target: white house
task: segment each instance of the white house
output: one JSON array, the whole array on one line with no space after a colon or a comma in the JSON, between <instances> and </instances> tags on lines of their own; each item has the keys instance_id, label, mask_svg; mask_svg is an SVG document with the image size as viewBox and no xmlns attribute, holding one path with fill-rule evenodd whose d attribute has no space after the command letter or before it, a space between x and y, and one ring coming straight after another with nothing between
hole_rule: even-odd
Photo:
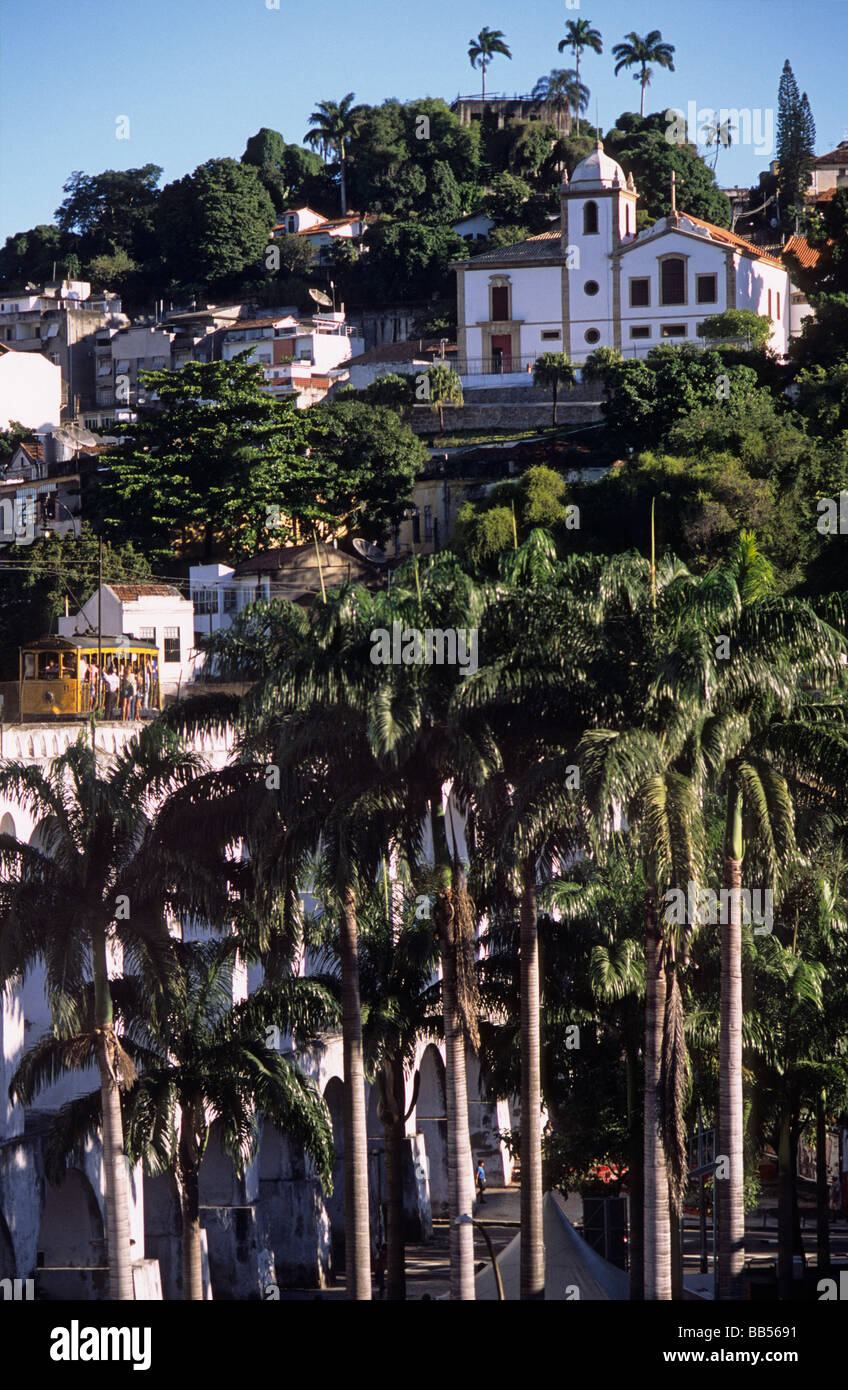
<instances>
[{"instance_id":1,"label":"white house","mask_svg":"<svg viewBox=\"0 0 848 1390\"><path fill-rule=\"evenodd\" d=\"M307 207L284 210L280 215L280 219L271 232L272 239L284 235L298 235L307 240L317 253L319 260L325 259L328 250L336 239L355 239L363 235L371 219L356 212L350 212L338 218L329 219Z\"/></svg>"},{"instance_id":2,"label":"white house","mask_svg":"<svg viewBox=\"0 0 848 1390\"><path fill-rule=\"evenodd\" d=\"M628 356L640 356L661 342L698 341L703 318L730 309L750 309L771 319L773 327L769 345L779 356L786 353L790 322L790 282L783 264L743 238L676 208L672 181L672 212L641 233L636 232L637 189L618 163L604 153L601 141L562 184L560 226L508 247L497 248L455 265L458 287L458 347L464 373L523 373L525 378L537 356L544 351L562 351L578 364L601 345L616 348Z\"/></svg>"},{"instance_id":3,"label":"white house","mask_svg":"<svg viewBox=\"0 0 848 1390\"><path fill-rule=\"evenodd\" d=\"M250 351L249 361L262 364L267 391L277 397L296 396L298 407L305 407L323 398L336 381L347 378L347 362L364 348L364 341L346 321L344 313L325 311L305 321L290 315L274 315L261 318L237 320L231 327L222 330L221 357L227 361L246 351Z\"/></svg>"},{"instance_id":4,"label":"white house","mask_svg":"<svg viewBox=\"0 0 848 1390\"><path fill-rule=\"evenodd\" d=\"M62 392L61 368L41 353L17 351L0 342L0 430L7 430L12 422L16 421L34 432L43 432L60 423Z\"/></svg>"},{"instance_id":5,"label":"white house","mask_svg":"<svg viewBox=\"0 0 848 1390\"><path fill-rule=\"evenodd\" d=\"M172 585L142 581L103 583L100 590L101 632L111 635L120 634L155 641L159 650L160 687L164 695L176 693L193 675L195 646L193 605ZM59 636L67 636L97 628L98 614L98 591L94 591L78 613L58 620Z\"/></svg>"}]
</instances>

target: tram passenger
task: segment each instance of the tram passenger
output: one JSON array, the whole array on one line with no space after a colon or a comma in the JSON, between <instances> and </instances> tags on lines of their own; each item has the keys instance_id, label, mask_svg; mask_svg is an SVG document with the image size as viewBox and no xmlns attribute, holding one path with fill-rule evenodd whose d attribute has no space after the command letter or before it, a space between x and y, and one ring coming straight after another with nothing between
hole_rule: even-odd
<instances>
[{"instance_id":1,"label":"tram passenger","mask_svg":"<svg viewBox=\"0 0 848 1390\"><path fill-rule=\"evenodd\" d=\"M105 717L107 721L115 719L116 707L120 685L120 681L111 661L107 663L104 679L106 690Z\"/></svg>"}]
</instances>

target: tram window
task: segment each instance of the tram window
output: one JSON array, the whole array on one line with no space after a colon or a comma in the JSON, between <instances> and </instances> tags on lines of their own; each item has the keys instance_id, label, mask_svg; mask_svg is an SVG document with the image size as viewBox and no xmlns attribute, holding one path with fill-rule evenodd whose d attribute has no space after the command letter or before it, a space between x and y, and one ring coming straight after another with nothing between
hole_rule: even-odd
<instances>
[{"instance_id":1,"label":"tram window","mask_svg":"<svg viewBox=\"0 0 848 1390\"><path fill-rule=\"evenodd\" d=\"M39 679L48 680L54 680L58 678L60 670L59 665L59 653L49 652L39 654L38 669Z\"/></svg>"},{"instance_id":2,"label":"tram window","mask_svg":"<svg viewBox=\"0 0 848 1390\"><path fill-rule=\"evenodd\" d=\"M76 653L62 653L62 674L65 679L76 679L77 670Z\"/></svg>"},{"instance_id":3,"label":"tram window","mask_svg":"<svg viewBox=\"0 0 848 1390\"><path fill-rule=\"evenodd\" d=\"M36 675L36 658L34 653L26 652L23 657L23 679L35 679Z\"/></svg>"}]
</instances>

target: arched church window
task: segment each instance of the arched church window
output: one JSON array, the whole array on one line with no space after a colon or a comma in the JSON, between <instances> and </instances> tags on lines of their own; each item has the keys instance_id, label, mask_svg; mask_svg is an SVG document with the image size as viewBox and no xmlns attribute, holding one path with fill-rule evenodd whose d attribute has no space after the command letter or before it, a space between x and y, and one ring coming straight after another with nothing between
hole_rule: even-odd
<instances>
[{"instance_id":1,"label":"arched church window","mask_svg":"<svg viewBox=\"0 0 848 1390\"><path fill-rule=\"evenodd\" d=\"M583 214L583 235L598 234L598 209L597 204L593 201L589 201L584 205Z\"/></svg>"}]
</instances>

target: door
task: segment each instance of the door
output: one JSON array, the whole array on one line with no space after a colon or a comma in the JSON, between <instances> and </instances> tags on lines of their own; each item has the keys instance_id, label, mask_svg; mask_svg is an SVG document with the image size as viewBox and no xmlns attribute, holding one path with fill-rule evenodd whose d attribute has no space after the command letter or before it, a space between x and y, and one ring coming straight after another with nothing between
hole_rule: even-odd
<instances>
[{"instance_id":1,"label":"door","mask_svg":"<svg viewBox=\"0 0 848 1390\"><path fill-rule=\"evenodd\" d=\"M503 373L512 372L512 343L511 334L492 335L491 343L492 359L492 368L493 372Z\"/></svg>"}]
</instances>

